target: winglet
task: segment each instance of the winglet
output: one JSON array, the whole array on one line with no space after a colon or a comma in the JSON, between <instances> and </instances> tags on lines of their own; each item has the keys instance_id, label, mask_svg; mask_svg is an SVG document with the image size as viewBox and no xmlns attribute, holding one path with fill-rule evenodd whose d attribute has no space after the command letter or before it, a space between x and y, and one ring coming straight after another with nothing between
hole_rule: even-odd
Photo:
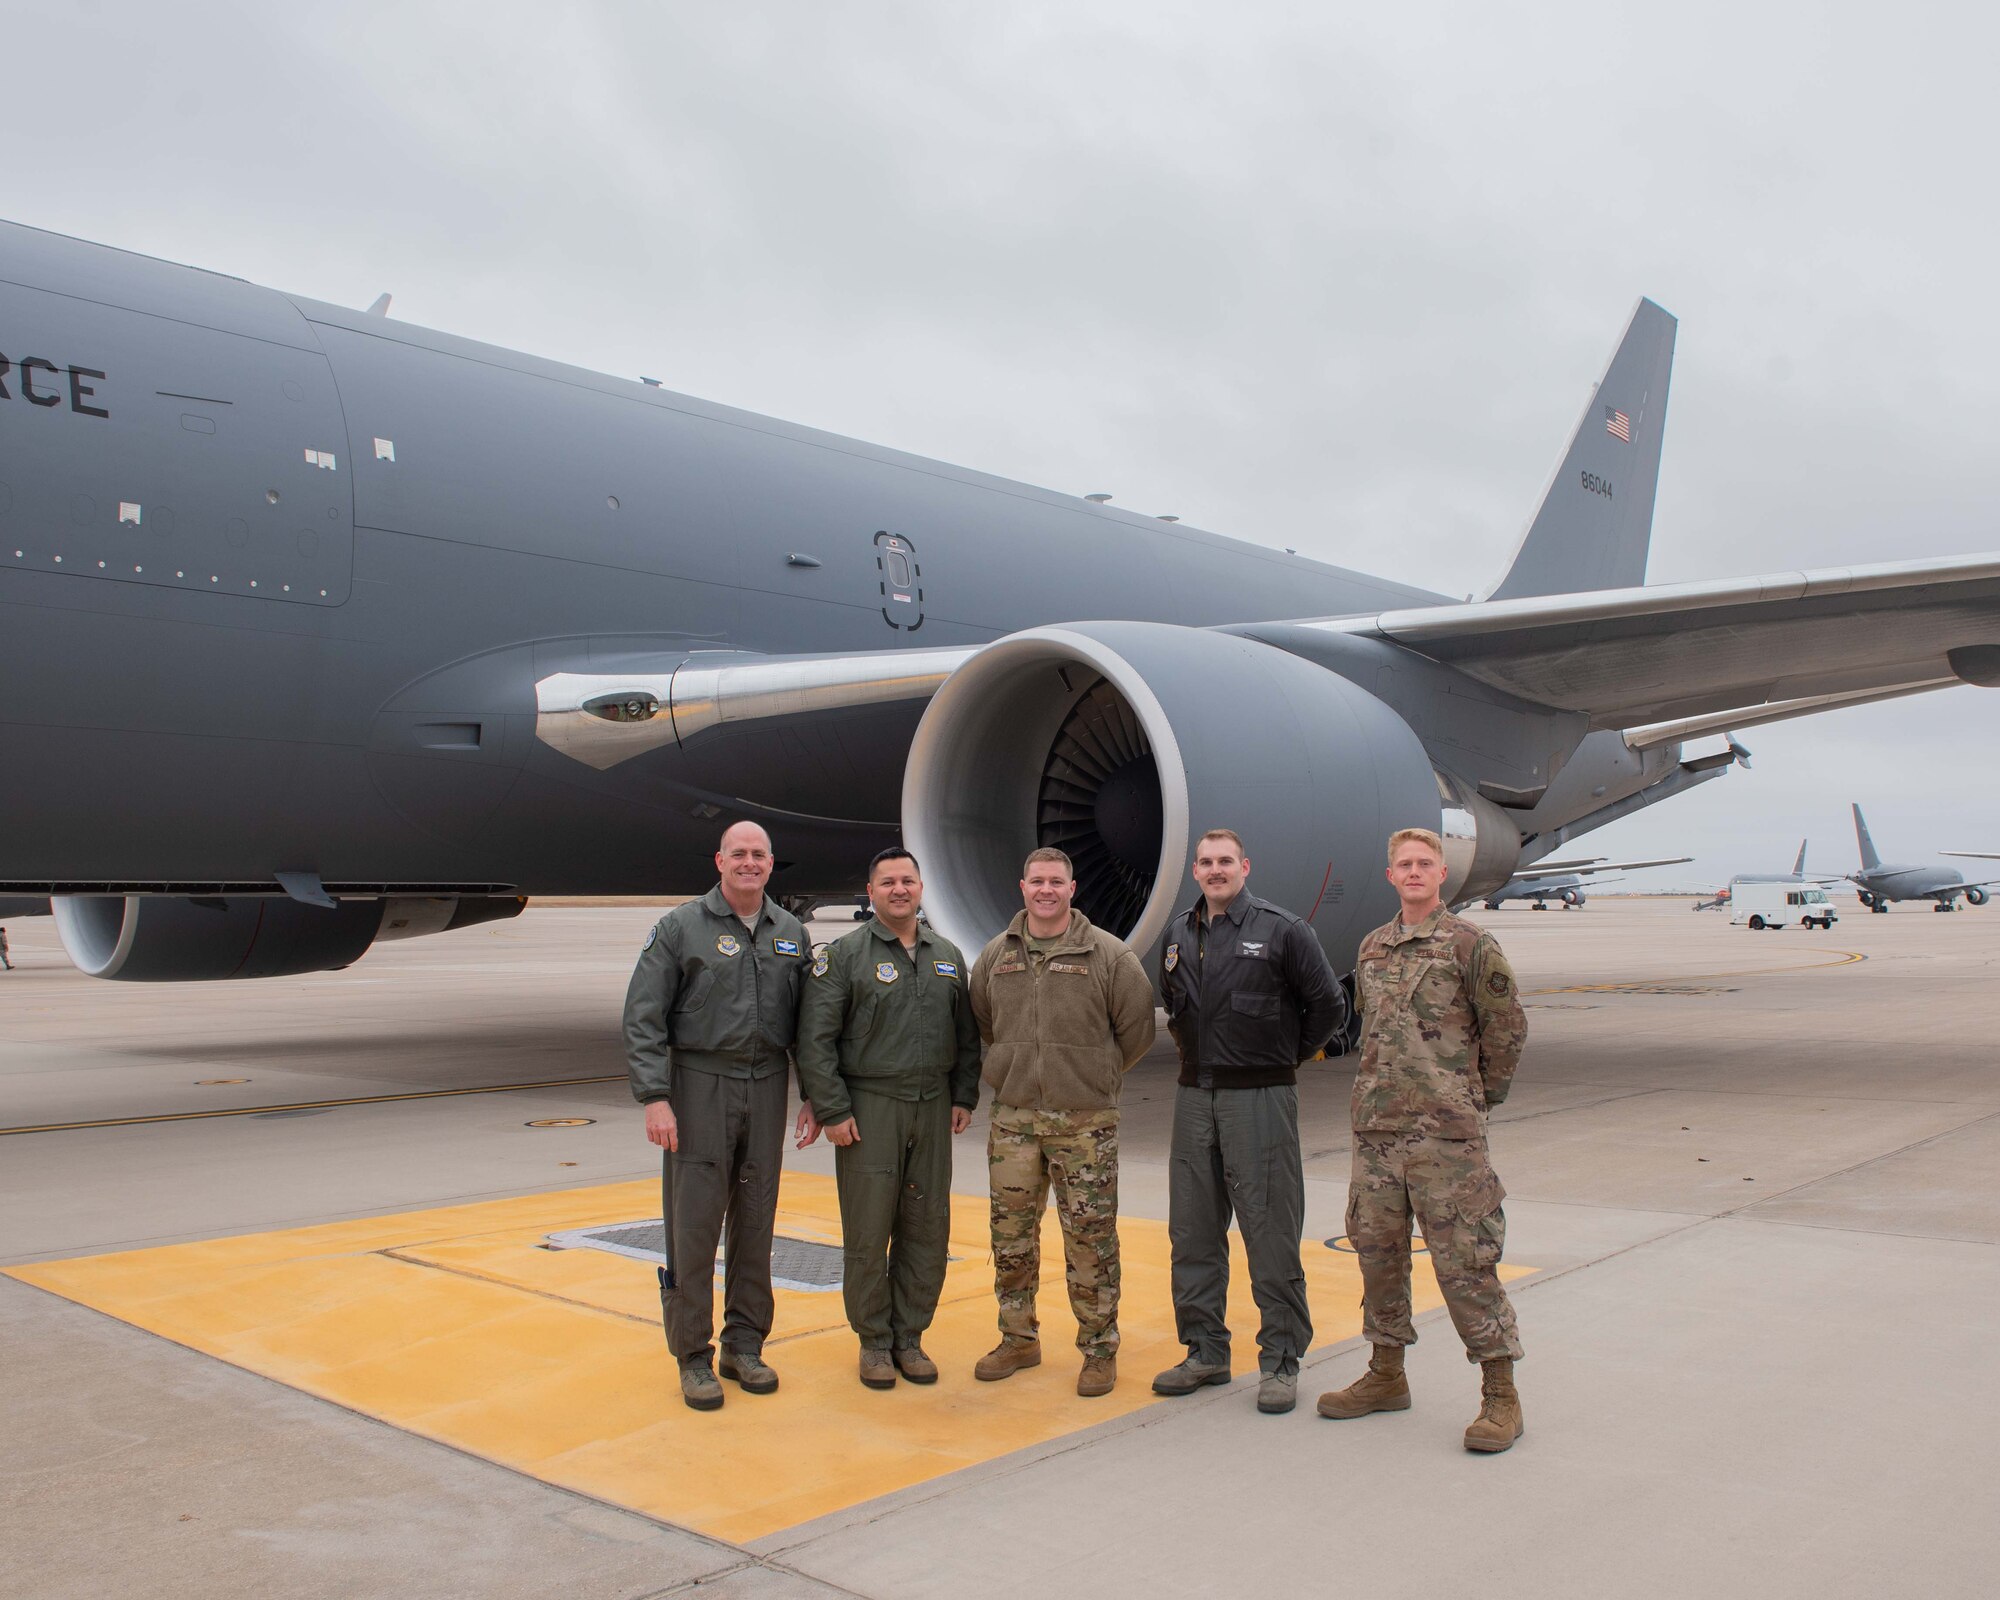
<instances>
[{"instance_id":1,"label":"winglet","mask_svg":"<svg viewBox=\"0 0 2000 1600\"><path fill-rule=\"evenodd\" d=\"M1855 823L1861 866L1864 871L1879 867L1881 863L1858 803L1851 803Z\"/></svg>"},{"instance_id":2,"label":"winglet","mask_svg":"<svg viewBox=\"0 0 2000 1600\"><path fill-rule=\"evenodd\" d=\"M1793 876L1803 878L1808 840L1802 840L1795 863Z\"/></svg>"},{"instance_id":3,"label":"winglet","mask_svg":"<svg viewBox=\"0 0 2000 1600\"><path fill-rule=\"evenodd\" d=\"M1486 599L1495 600L1637 586L1645 579L1677 320L1650 299L1641 299L1549 482L1510 569Z\"/></svg>"},{"instance_id":4,"label":"winglet","mask_svg":"<svg viewBox=\"0 0 2000 1600\"><path fill-rule=\"evenodd\" d=\"M378 296L368 309L366 314L386 318L389 312L392 301L392 294L385 292Z\"/></svg>"}]
</instances>

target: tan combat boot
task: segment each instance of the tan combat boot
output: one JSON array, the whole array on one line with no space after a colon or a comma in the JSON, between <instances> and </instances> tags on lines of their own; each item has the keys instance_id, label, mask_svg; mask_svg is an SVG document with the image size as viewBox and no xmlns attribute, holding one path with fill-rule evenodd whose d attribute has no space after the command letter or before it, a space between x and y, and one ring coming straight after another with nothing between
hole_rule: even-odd
<instances>
[{"instance_id":1,"label":"tan combat boot","mask_svg":"<svg viewBox=\"0 0 2000 1600\"><path fill-rule=\"evenodd\" d=\"M1085 1356L1075 1390L1080 1397L1098 1397L1112 1392L1116 1381L1116 1356Z\"/></svg>"},{"instance_id":2,"label":"tan combat boot","mask_svg":"<svg viewBox=\"0 0 2000 1600\"><path fill-rule=\"evenodd\" d=\"M1404 1370L1404 1347L1395 1345L1387 1346L1374 1346L1369 1366L1360 1379L1346 1388L1320 1395L1317 1407L1320 1416L1337 1419L1357 1418L1374 1412L1406 1410L1411 1407L1411 1396Z\"/></svg>"},{"instance_id":3,"label":"tan combat boot","mask_svg":"<svg viewBox=\"0 0 2000 1600\"><path fill-rule=\"evenodd\" d=\"M864 1347L859 1352L858 1376L862 1384L873 1389L893 1389L897 1383L897 1369L890 1350Z\"/></svg>"},{"instance_id":4,"label":"tan combat boot","mask_svg":"<svg viewBox=\"0 0 2000 1600\"><path fill-rule=\"evenodd\" d=\"M1019 1343L1003 1337L1000 1345L979 1359L975 1366L974 1377L981 1381L998 1381L1006 1378L1021 1370L1039 1365L1042 1358L1041 1348L1038 1341Z\"/></svg>"},{"instance_id":5,"label":"tan combat boot","mask_svg":"<svg viewBox=\"0 0 2000 1600\"><path fill-rule=\"evenodd\" d=\"M1465 1430L1464 1443L1466 1450L1488 1453L1504 1452L1526 1431L1519 1399L1513 1379L1513 1361L1507 1357L1483 1361L1483 1402L1480 1416Z\"/></svg>"},{"instance_id":6,"label":"tan combat boot","mask_svg":"<svg viewBox=\"0 0 2000 1600\"><path fill-rule=\"evenodd\" d=\"M933 1360L918 1346L897 1346L892 1353L895 1366L905 1379L918 1384L930 1384L938 1381L939 1371Z\"/></svg>"}]
</instances>

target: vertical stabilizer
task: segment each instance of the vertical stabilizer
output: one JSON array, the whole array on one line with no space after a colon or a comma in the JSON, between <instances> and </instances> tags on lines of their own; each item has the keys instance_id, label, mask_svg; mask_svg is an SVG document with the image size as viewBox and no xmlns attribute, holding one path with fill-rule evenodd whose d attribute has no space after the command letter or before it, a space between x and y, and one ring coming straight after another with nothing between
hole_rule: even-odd
<instances>
[{"instance_id":1,"label":"vertical stabilizer","mask_svg":"<svg viewBox=\"0 0 2000 1600\"><path fill-rule=\"evenodd\" d=\"M1796 858L1793 876L1802 878L1804 874L1808 840L1802 840Z\"/></svg>"},{"instance_id":2,"label":"vertical stabilizer","mask_svg":"<svg viewBox=\"0 0 2000 1600\"><path fill-rule=\"evenodd\" d=\"M1878 867L1881 863L1858 803L1852 806L1862 870L1870 870Z\"/></svg>"},{"instance_id":3,"label":"vertical stabilizer","mask_svg":"<svg viewBox=\"0 0 2000 1600\"><path fill-rule=\"evenodd\" d=\"M1645 578L1677 321L1650 299L1641 299L1549 482L1508 573L1486 598L1495 600L1640 585Z\"/></svg>"}]
</instances>

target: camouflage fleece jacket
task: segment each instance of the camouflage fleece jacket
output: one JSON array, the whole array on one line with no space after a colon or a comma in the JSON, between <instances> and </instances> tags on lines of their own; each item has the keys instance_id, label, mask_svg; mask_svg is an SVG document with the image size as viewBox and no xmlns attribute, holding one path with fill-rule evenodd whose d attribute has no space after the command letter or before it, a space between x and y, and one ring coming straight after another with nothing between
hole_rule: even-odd
<instances>
[{"instance_id":1,"label":"camouflage fleece jacket","mask_svg":"<svg viewBox=\"0 0 2000 1600\"><path fill-rule=\"evenodd\" d=\"M1369 934L1359 949L1356 970L1357 1003L1362 1015L1361 1057L1353 1088L1352 1119L1356 1132L1412 1132L1453 1139L1477 1138L1484 1134L1486 1108L1505 1099L1525 1042L1526 1024L1513 972L1493 935L1441 908L1410 928L1397 919Z\"/></svg>"}]
</instances>

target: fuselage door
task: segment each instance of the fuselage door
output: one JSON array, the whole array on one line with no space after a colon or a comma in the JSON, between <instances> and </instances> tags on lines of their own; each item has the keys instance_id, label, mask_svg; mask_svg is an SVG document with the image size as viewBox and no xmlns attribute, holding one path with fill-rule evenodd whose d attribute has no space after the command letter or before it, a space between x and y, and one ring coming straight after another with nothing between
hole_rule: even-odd
<instances>
[{"instance_id":1,"label":"fuselage door","mask_svg":"<svg viewBox=\"0 0 2000 1600\"><path fill-rule=\"evenodd\" d=\"M879 530L874 537L883 617L889 626L900 631L915 631L923 622L924 604L921 571L913 545L906 537Z\"/></svg>"}]
</instances>

